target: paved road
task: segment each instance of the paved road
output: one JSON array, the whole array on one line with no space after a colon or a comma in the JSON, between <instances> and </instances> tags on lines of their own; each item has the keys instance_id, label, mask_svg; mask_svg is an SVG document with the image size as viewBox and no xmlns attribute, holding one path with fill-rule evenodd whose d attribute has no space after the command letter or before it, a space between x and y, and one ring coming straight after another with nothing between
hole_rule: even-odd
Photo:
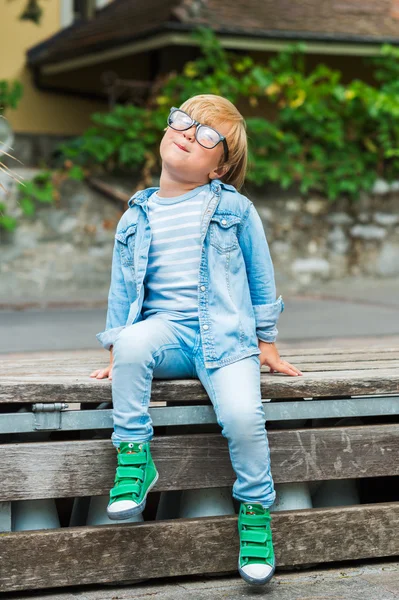
<instances>
[{"instance_id":1,"label":"paved road","mask_svg":"<svg viewBox=\"0 0 399 600\"><path fill-rule=\"evenodd\" d=\"M286 310L280 315L278 343L282 346L286 344L310 343L315 344L317 340L324 341L354 338L361 342L361 337L383 339L385 335L389 344L389 336L399 336L399 305L385 304L376 300L368 302L360 299L351 300L310 298L295 296L288 297L283 295ZM56 350L102 348L94 335L105 328L106 309L94 308L58 309L54 308L45 310L0 310L0 353L42 350Z\"/></svg>"}]
</instances>

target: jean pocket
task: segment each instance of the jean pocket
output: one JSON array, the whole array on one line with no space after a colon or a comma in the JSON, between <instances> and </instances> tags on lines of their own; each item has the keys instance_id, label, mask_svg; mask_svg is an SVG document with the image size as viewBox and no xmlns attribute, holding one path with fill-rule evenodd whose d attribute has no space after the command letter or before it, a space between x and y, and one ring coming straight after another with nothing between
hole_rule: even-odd
<instances>
[{"instance_id":1,"label":"jean pocket","mask_svg":"<svg viewBox=\"0 0 399 600\"><path fill-rule=\"evenodd\" d=\"M134 252L137 228L137 224L130 224L125 230L117 231L114 238L118 241L122 265L124 266L133 267L134 261Z\"/></svg>"},{"instance_id":2,"label":"jean pocket","mask_svg":"<svg viewBox=\"0 0 399 600\"><path fill-rule=\"evenodd\" d=\"M231 251L238 247L237 228L241 220L238 216L226 213L216 213L211 217L210 224L210 244L223 253Z\"/></svg>"}]
</instances>

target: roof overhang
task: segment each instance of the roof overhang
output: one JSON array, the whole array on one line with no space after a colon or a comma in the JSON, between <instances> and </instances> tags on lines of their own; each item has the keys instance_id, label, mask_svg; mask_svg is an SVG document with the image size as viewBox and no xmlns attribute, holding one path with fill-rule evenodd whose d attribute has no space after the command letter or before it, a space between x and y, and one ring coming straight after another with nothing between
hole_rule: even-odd
<instances>
[{"instance_id":1,"label":"roof overhang","mask_svg":"<svg viewBox=\"0 0 399 600\"><path fill-rule=\"evenodd\" d=\"M311 34L278 32L274 31L262 36L235 34L224 32L217 32L222 47L236 50L266 52L278 52L297 42L305 42L305 52L309 54L326 55L360 56L378 56L381 52L381 46L385 43L398 44L398 40L379 40L363 38L343 39L335 38L313 39ZM107 61L169 46L198 46L199 44L192 36L190 31L165 31L148 35L144 39L140 39L104 49L99 49L77 57L40 65L39 69L43 75L54 75L93 65L100 64Z\"/></svg>"}]
</instances>

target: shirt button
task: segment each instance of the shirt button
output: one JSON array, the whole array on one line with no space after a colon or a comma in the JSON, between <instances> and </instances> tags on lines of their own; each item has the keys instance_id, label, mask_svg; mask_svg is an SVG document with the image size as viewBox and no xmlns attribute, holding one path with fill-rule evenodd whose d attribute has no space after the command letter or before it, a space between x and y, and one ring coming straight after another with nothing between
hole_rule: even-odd
<instances>
[{"instance_id":1,"label":"shirt button","mask_svg":"<svg viewBox=\"0 0 399 600\"><path fill-rule=\"evenodd\" d=\"M209 326L208 325L204 325L203 328L204 330L208 330Z\"/></svg>"},{"instance_id":2,"label":"shirt button","mask_svg":"<svg viewBox=\"0 0 399 600\"><path fill-rule=\"evenodd\" d=\"M205 291L206 289L206 287L202 285L200 289L202 290L200 291Z\"/></svg>"},{"instance_id":3,"label":"shirt button","mask_svg":"<svg viewBox=\"0 0 399 600\"><path fill-rule=\"evenodd\" d=\"M228 224L226 223L228 222L224 219L220 222L224 225Z\"/></svg>"}]
</instances>

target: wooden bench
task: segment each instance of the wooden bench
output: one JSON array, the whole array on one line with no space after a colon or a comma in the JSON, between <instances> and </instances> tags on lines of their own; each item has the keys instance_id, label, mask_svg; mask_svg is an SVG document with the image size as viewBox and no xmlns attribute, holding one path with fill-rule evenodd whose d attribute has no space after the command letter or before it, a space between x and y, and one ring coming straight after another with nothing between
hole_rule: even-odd
<instances>
[{"instance_id":1,"label":"wooden bench","mask_svg":"<svg viewBox=\"0 0 399 600\"><path fill-rule=\"evenodd\" d=\"M87 375L107 358L102 350L8 355L2 359L0 390L0 592L195 574L236 572L238 551L237 515L169 519L96 526L67 527L29 531L11 531L12 511L15 501L52 498L71 503L73 498L107 495L113 483L117 455L109 439L112 427L111 382L91 380ZM399 348L370 347L362 351L355 349L310 349L280 350L280 355L300 368L305 376L296 378L262 370L261 385L271 451L272 471L276 485L380 477L379 481L388 481L388 499L353 505L274 512L272 524L278 566L288 566L399 555L399 505L392 492L399 470ZM194 489L231 487L235 479L225 441L206 393L199 380L184 380L154 380L150 410L155 429L151 450L161 477L149 496L149 506L164 492ZM362 418L362 425L334 425L342 417ZM103 434L103 439L82 439L81 431ZM305 426L291 420L306 420Z\"/></svg>"}]
</instances>

